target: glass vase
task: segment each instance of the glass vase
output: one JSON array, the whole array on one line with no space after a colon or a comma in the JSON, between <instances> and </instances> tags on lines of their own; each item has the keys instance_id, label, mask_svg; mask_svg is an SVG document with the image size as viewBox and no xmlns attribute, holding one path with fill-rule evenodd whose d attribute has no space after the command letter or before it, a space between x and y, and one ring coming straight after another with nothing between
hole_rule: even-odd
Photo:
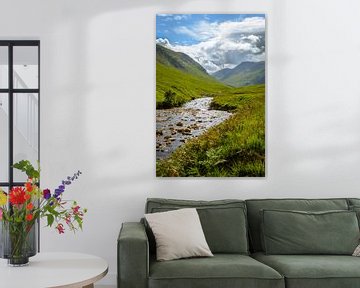
<instances>
[{"instance_id":1,"label":"glass vase","mask_svg":"<svg viewBox=\"0 0 360 288\"><path fill-rule=\"evenodd\" d=\"M28 265L29 261L29 257L36 255L37 249L37 236L36 238L37 223L36 223L30 227L28 222L20 221L22 222L15 222L1 221L1 228L0 257L8 260L8 266L23 266Z\"/></svg>"}]
</instances>

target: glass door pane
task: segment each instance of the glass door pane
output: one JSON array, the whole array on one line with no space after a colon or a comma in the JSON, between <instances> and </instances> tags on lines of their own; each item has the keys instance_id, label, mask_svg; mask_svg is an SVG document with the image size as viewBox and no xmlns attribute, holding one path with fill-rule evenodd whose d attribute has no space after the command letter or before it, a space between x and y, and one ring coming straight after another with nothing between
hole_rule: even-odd
<instances>
[{"instance_id":1,"label":"glass door pane","mask_svg":"<svg viewBox=\"0 0 360 288\"><path fill-rule=\"evenodd\" d=\"M4 89L8 88L8 71L9 67L8 66L8 47L6 46L0 46L0 89Z\"/></svg>"},{"instance_id":2,"label":"glass door pane","mask_svg":"<svg viewBox=\"0 0 360 288\"><path fill-rule=\"evenodd\" d=\"M8 176L9 158L8 160L9 138L9 119L8 114L9 116L8 109L8 94L4 93L0 93L0 182L7 182L9 181Z\"/></svg>"},{"instance_id":3,"label":"glass door pane","mask_svg":"<svg viewBox=\"0 0 360 288\"><path fill-rule=\"evenodd\" d=\"M14 82L13 89L38 89L38 77L39 79L38 70L38 49L40 49L36 46L14 46L13 49L13 74Z\"/></svg>"},{"instance_id":4,"label":"glass door pane","mask_svg":"<svg viewBox=\"0 0 360 288\"><path fill-rule=\"evenodd\" d=\"M14 163L15 163L21 160L29 160L36 168L38 157L38 137L39 133L38 128L39 128L38 115L38 94L32 93L18 93L13 95L14 103L13 139ZM26 181L26 175L14 168L14 181L17 182Z\"/></svg>"}]
</instances>

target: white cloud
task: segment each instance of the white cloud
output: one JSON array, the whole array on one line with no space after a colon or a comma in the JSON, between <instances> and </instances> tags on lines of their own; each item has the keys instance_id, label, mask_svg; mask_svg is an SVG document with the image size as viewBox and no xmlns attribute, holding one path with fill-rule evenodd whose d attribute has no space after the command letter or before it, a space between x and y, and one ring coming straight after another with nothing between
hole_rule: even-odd
<instances>
[{"instance_id":1,"label":"white cloud","mask_svg":"<svg viewBox=\"0 0 360 288\"><path fill-rule=\"evenodd\" d=\"M157 39L156 40L156 44L160 44L161 45L169 48L172 49L172 45L170 43L168 39L164 38L159 38Z\"/></svg>"},{"instance_id":2,"label":"white cloud","mask_svg":"<svg viewBox=\"0 0 360 288\"><path fill-rule=\"evenodd\" d=\"M229 21L220 23L214 22L213 23L202 21L191 27L181 26L175 29L175 33L182 34L189 36L193 39L200 41L196 44L188 45L172 44L166 39L158 39L157 42L175 51L182 52L187 54L202 65L209 73L213 73L224 68L232 68L244 61L265 61L265 19L261 17L252 17L246 18L242 21Z\"/></svg>"},{"instance_id":3,"label":"white cloud","mask_svg":"<svg viewBox=\"0 0 360 288\"><path fill-rule=\"evenodd\" d=\"M175 15L173 18L174 20L179 21L185 19L189 18L188 17L188 15L182 14L177 14L179 15Z\"/></svg>"}]
</instances>

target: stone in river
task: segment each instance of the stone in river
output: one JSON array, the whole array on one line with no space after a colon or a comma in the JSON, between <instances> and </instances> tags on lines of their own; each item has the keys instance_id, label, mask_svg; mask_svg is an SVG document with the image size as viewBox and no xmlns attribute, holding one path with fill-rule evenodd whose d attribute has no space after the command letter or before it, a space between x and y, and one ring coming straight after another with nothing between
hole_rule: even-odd
<instances>
[{"instance_id":1,"label":"stone in river","mask_svg":"<svg viewBox=\"0 0 360 288\"><path fill-rule=\"evenodd\" d=\"M183 123L182 122L178 122L176 125L181 127L182 125L183 127Z\"/></svg>"}]
</instances>

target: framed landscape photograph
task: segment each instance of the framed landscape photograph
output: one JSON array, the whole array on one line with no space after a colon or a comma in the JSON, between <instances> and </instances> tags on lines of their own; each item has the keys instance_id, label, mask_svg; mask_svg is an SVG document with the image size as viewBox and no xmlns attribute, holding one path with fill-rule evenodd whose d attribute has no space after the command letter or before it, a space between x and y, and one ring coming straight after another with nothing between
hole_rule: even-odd
<instances>
[{"instance_id":1,"label":"framed landscape photograph","mask_svg":"<svg viewBox=\"0 0 360 288\"><path fill-rule=\"evenodd\" d=\"M265 177L265 72L266 48L265 37L266 19L264 14L156 14L156 177Z\"/></svg>"}]
</instances>

